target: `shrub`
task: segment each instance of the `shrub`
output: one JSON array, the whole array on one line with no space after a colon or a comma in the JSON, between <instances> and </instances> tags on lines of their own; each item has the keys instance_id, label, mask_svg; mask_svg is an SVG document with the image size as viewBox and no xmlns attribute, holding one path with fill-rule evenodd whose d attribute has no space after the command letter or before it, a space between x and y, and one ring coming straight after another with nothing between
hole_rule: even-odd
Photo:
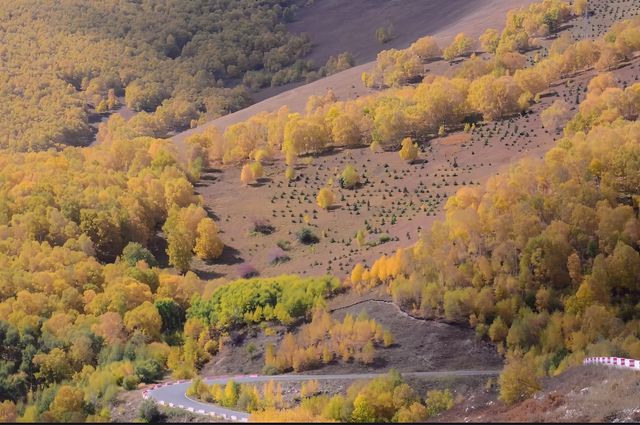
<instances>
[{"instance_id":1,"label":"shrub","mask_svg":"<svg viewBox=\"0 0 640 425\"><path fill-rule=\"evenodd\" d=\"M279 240L276 244L278 247L285 251L289 251L291 248L291 244L289 241L285 240Z\"/></svg>"},{"instance_id":2,"label":"shrub","mask_svg":"<svg viewBox=\"0 0 640 425\"><path fill-rule=\"evenodd\" d=\"M139 378L141 382L148 383L154 382L156 380L161 378L163 373L161 366L154 360L148 359L138 363L135 367L135 375Z\"/></svg>"},{"instance_id":3,"label":"shrub","mask_svg":"<svg viewBox=\"0 0 640 425\"><path fill-rule=\"evenodd\" d=\"M307 228L302 228L296 235L299 242L303 244L308 245L314 244L319 242L319 238L315 235L311 229Z\"/></svg>"},{"instance_id":4,"label":"shrub","mask_svg":"<svg viewBox=\"0 0 640 425\"><path fill-rule=\"evenodd\" d=\"M262 370L262 374L265 375L276 375L282 372L279 370L276 366L272 365L265 365Z\"/></svg>"},{"instance_id":5,"label":"shrub","mask_svg":"<svg viewBox=\"0 0 640 425\"><path fill-rule=\"evenodd\" d=\"M394 38L395 38L395 29L393 25L394 24L390 24L384 27L379 27L376 31L375 36L376 34L376 38L380 43L384 44L390 41Z\"/></svg>"},{"instance_id":6,"label":"shrub","mask_svg":"<svg viewBox=\"0 0 640 425\"><path fill-rule=\"evenodd\" d=\"M246 348L247 353L252 357L256 353L257 349L254 343L249 343Z\"/></svg>"},{"instance_id":7,"label":"shrub","mask_svg":"<svg viewBox=\"0 0 640 425\"><path fill-rule=\"evenodd\" d=\"M454 403L452 393L448 389L443 391L437 390L432 390L427 393L426 403L427 407L427 412L429 416L433 416L452 408Z\"/></svg>"},{"instance_id":8,"label":"shrub","mask_svg":"<svg viewBox=\"0 0 640 425\"><path fill-rule=\"evenodd\" d=\"M336 56L331 56L328 60L325 66L321 70L323 75L331 75L338 72L351 68L355 65L355 60L351 54L347 52L344 52Z\"/></svg>"},{"instance_id":9,"label":"shrub","mask_svg":"<svg viewBox=\"0 0 640 425\"><path fill-rule=\"evenodd\" d=\"M128 390L132 390L136 389L140 381L138 377L135 375L129 375L125 377L124 377L122 385L124 389Z\"/></svg>"},{"instance_id":10,"label":"shrub","mask_svg":"<svg viewBox=\"0 0 640 425\"><path fill-rule=\"evenodd\" d=\"M276 247L270 251L268 255L268 259L270 263L270 264L274 265L286 262L290 260L290 258L283 249L279 247Z\"/></svg>"},{"instance_id":11,"label":"shrub","mask_svg":"<svg viewBox=\"0 0 640 425\"><path fill-rule=\"evenodd\" d=\"M158 420L160 416L159 410L155 402L147 399L142 402L139 408L138 413L138 417L146 422L153 422Z\"/></svg>"},{"instance_id":12,"label":"shrub","mask_svg":"<svg viewBox=\"0 0 640 425\"><path fill-rule=\"evenodd\" d=\"M261 218L254 218L252 221L252 227L254 232L260 233L266 235L272 234L275 230L275 228L268 220Z\"/></svg>"}]
</instances>

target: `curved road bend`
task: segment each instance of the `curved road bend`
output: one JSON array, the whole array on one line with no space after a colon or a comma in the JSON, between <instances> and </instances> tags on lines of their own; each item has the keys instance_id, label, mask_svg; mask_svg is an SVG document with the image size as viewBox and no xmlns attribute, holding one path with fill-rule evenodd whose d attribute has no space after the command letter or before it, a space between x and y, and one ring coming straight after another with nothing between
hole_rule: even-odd
<instances>
[{"instance_id":1,"label":"curved road bend","mask_svg":"<svg viewBox=\"0 0 640 425\"><path fill-rule=\"evenodd\" d=\"M198 401L186 396L187 389L192 381L180 381L176 383L160 385L146 392L147 397L153 399L159 403L171 407L183 409L192 412L210 416L221 417L228 420L246 422L249 418L249 413L236 411L208 403ZM299 382L311 380L348 380L371 379L386 375L383 373L360 373L356 374L302 375L275 375L271 376L245 375L230 377L215 377L203 379L208 384L225 384L231 379L238 383L254 383L267 382L272 380L278 382ZM404 377L433 378L456 376L473 376L498 375L502 370L454 370L452 371L408 372L401 373Z\"/></svg>"}]
</instances>

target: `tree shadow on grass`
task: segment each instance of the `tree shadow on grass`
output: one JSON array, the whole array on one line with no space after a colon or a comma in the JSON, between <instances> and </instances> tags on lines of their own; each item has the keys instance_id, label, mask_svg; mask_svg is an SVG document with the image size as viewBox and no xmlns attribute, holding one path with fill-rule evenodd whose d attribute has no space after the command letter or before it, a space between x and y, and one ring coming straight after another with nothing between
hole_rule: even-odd
<instances>
[{"instance_id":1,"label":"tree shadow on grass","mask_svg":"<svg viewBox=\"0 0 640 425\"><path fill-rule=\"evenodd\" d=\"M168 260L168 256L166 250L168 245L163 232L156 232L151 239L148 244L148 248L157 260L160 267L165 268L169 267Z\"/></svg>"},{"instance_id":2,"label":"tree shadow on grass","mask_svg":"<svg viewBox=\"0 0 640 425\"><path fill-rule=\"evenodd\" d=\"M420 158L421 159L416 159L410 162L410 165L419 165L424 164L428 162L426 159Z\"/></svg>"},{"instance_id":3,"label":"tree shadow on grass","mask_svg":"<svg viewBox=\"0 0 640 425\"><path fill-rule=\"evenodd\" d=\"M212 174L214 173L208 173L203 175L199 178L202 180L213 181L217 181L218 179L219 178Z\"/></svg>"},{"instance_id":4,"label":"tree shadow on grass","mask_svg":"<svg viewBox=\"0 0 640 425\"><path fill-rule=\"evenodd\" d=\"M198 277L199 278L203 280L212 280L220 278L226 276L222 273L216 272L212 270L194 270L194 272Z\"/></svg>"},{"instance_id":5,"label":"tree shadow on grass","mask_svg":"<svg viewBox=\"0 0 640 425\"><path fill-rule=\"evenodd\" d=\"M273 181L269 178L260 178L254 183L249 184L249 186L256 188L261 187L268 183L272 182Z\"/></svg>"},{"instance_id":6,"label":"tree shadow on grass","mask_svg":"<svg viewBox=\"0 0 640 425\"><path fill-rule=\"evenodd\" d=\"M202 208L204 208L206 213L207 213L207 216L215 221L220 221L220 220L219 216L215 213L209 205L206 205Z\"/></svg>"},{"instance_id":7,"label":"tree shadow on grass","mask_svg":"<svg viewBox=\"0 0 640 425\"><path fill-rule=\"evenodd\" d=\"M238 264L244 262L244 260L241 256L238 250L226 244L221 255L218 259L215 260L215 264L232 265Z\"/></svg>"}]
</instances>

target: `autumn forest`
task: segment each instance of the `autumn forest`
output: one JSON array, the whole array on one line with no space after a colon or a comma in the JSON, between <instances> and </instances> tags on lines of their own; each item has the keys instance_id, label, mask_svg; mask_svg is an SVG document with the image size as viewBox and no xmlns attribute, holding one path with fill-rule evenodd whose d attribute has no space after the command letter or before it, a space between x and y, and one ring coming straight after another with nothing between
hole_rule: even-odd
<instances>
[{"instance_id":1,"label":"autumn forest","mask_svg":"<svg viewBox=\"0 0 640 425\"><path fill-rule=\"evenodd\" d=\"M157 383L184 382L184 399L245 414L249 421L342 422L388 422L461 421L473 397L486 401L475 421L523 420L518 410L579 369L587 356L616 356L640 360L640 81L640 3L629 0L580 0L502 1L510 10L496 26L478 22L477 31L458 27L453 35L426 29L403 48L387 48L403 29L390 25L371 30L370 44L378 51L376 61L362 64L356 44L341 44L326 63L313 63L314 33L291 32L291 24L312 18L327 0L152 0L56 1L17 0L0 4L0 398L0 422L51 422L202 421L196 412L167 406L151 393ZM297 87L317 81L332 86L304 99L304 108L273 99L262 112L222 121L276 91L300 97Z\"/></svg>"}]
</instances>

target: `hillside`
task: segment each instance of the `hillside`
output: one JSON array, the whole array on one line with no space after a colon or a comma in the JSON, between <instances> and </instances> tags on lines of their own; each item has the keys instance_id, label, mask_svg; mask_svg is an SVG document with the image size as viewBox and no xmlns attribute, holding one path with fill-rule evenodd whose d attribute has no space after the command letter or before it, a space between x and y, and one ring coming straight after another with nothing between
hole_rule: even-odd
<instances>
[{"instance_id":1,"label":"hillside","mask_svg":"<svg viewBox=\"0 0 640 425\"><path fill-rule=\"evenodd\" d=\"M505 171L522 157L540 157L553 146L559 134L545 129L539 115L557 100L567 101L573 109L582 98L574 93L585 90L589 81L599 72L588 69L554 82L552 88L523 116L514 116L485 125L469 133L456 131L444 136L431 135L420 151L426 161L408 165L394 150L374 152L362 146L336 149L316 158L308 158L296 164L297 180L288 183L282 180L288 164L277 156L265 163L264 176L259 184L241 187L240 180L241 168L236 166L222 166L205 173L197 188L211 211L217 216L228 247L221 262L213 264L196 263L193 268L203 277L237 276L240 265L245 261L263 275L274 276L283 273L298 272L304 274L333 273L340 277L347 277L357 262L370 266L376 258L414 242L421 232L429 228L436 218L441 218L446 199L464 184L481 185L497 172ZM315 196L330 178L337 180L347 164L351 164L370 183L353 190L337 187L335 191L338 207L326 213L316 206ZM606 9L594 11L595 15L588 20L577 18L561 33L577 40L586 33L589 38L597 38L617 19L630 16L634 10L630 8L611 18ZM318 244L308 247L296 243L295 233L306 227L305 216L309 216L312 229L319 235L324 232ZM464 62L451 66L445 60L428 63L427 74L453 76L465 67ZM613 72L619 84L630 84L637 71L637 60ZM276 245L285 240L296 249L287 253L288 261L272 265L273 255L281 250ZM274 227L268 235L252 232L256 221L268 222ZM230 122L260 107L261 103L248 109L222 118L214 123ZM366 229L368 246L358 246L354 240L356 231ZM286 106L303 109L307 99L300 96ZM247 200L241 203L234 202L240 192ZM333 76L304 87L310 89ZM362 87L372 96L380 91ZM545 40L542 45L550 46L554 40ZM379 245L380 238L386 241Z\"/></svg>"},{"instance_id":2,"label":"hillside","mask_svg":"<svg viewBox=\"0 0 640 425\"><path fill-rule=\"evenodd\" d=\"M577 366L556 377L544 379L541 390L531 399L506 407L499 402L494 391L481 391L466 393L467 399L450 411L436 418L437 422L543 422L547 423L558 422L578 422L587 423L592 422L621 423L637 422L640 418L640 411L637 404L639 378L637 373L598 366Z\"/></svg>"},{"instance_id":3,"label":"hillside","mask_svg":"<svg viewBox=\"0 0 640 425\"><path fill-rule=\"evenodd\" d=\"M522 420L637 420L637 374L581 366L591 356L640 357L640 0L439 1L357 0L344 6L332 0L109 1L103 2L21 0L0 9L1 92L6 95L0 126L7 129L0 140L0 422L202 421L216 415L233 420L296 422L398 422ZM359 66L291 90L242 111L249 91L320 77L352 64L349 48ZM318 70L306 60L333 56ZM172 139L167 136L199 123L205 124ZM239 112L216 121L210 119L232 110ZM615 391L631 394L631 403Z\"/></svg>"},{"instance_id":4,"label":"hillside","mask_svg":"<svg viewBox=\"0 0 640 425\"><path fill-rule=\"evenodd\" d=\"M385 7L390 8L390 15L375 13L378 9L368 0L363 0L361 4L357 2L349 2L354 14L362 10L370 10L370 15L357 13L358 19L355 23L351 19L342 25L336 25L332 19L336 11L331 2L323 1L317 2L317 7L323 8L321 16L327 21L320 21L313 18L313 7L301 14L300 19L293 27L306 31L313 31L312 40L327 40L327 44L318 42L318 46L313 49L322 58L345 51L353 53L363 63L341 72L275 95L273 91L266 90L258 95L257 99L264 99L248 107L171 137L180 146L191 135L200 133L212 125L222 132L228 126L245 120L261 112L273 112L286 105L292 112L303 112L309 96L322 96L331 89L339 99L352 99L371 92L362 86L361 73L370 70L373 64L372 60L379 51L389 48L403 48L421 36L432 35L443 43L453 38L457 33L463 31L477 38L483 30L490 27L499 28L503 25L506 12L513 8L531 3L533 0L482 0L484 7L478 7L477 3L441 1L414 1L412 7L407 9L404 2L394 1L385 3ZM381 16L393 16L392 23L398 22L399 33L397 38L384 45L377 42L371 32L372 26L360 16L371 17L376 14L375 21L387 22ZM332 41L336 30L340 34L347 34L351 32L351 25L361 25L356 32L362 35L360 41L351 37L339 37L347 40L336 48ZM441 13L442 9L449 12L452 4L457 6L455 13ZM318 22L331 21L332 25L318 25ZM405 27L416 29L415 33L405 31Z\"/></svg>"},{"instance_id":5,"label":"hillside","mask_svg":"<svg viewBox=\"0 0 640 425\"><path fill-rule=\"evenodd\" d=\"M162 136L171 131L189 128L192 120L215 117L244 107L250 103L250 92L237 84L247 75L279 84L298 79L308 69L303 57L311 49L307 39L287 32L283 24L293 16L292 2L268 1L257 7L251 2L192 2L186 7L176 0L156 2L90 2L67 0L49 6L30 0L21 0L0 6L3 48L6 65L0 89L6 96L0 116L2 127L6 130L0 146L18 151L41 150L53 146L85 146L91 141L96 130L94 123L122 104L142 114L136 117L137 125L152 136Z\"/></svg>"}]
</instances>

